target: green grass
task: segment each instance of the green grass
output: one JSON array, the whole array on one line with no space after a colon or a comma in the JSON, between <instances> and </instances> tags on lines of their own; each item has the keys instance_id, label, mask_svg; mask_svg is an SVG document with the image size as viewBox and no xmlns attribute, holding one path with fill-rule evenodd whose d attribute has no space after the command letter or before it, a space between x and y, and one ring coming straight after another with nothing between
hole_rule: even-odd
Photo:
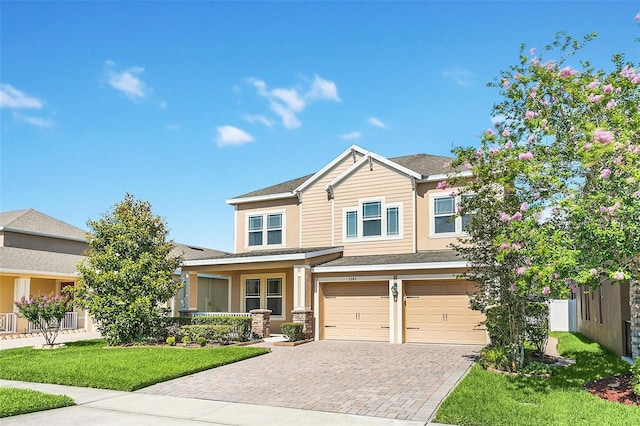
<instances>
[{"instance_id":1,"label":"green grass","mask_svg":"<svg viewBox=\"0 0 640 426\"><path fill-rule=\"evenodd\" d=\"M128 391L133 391L150 385L267 353L266 349L261 348L229 346L216 348L189 349L170 347L107 347L104 339L67 343L67 349L51 350L35 350L31 348L21 348L0 351L0 378L4 379Z\"/></svg>"},{"instance_id":2,"label":"green grass","mask_svg":"<svg viewBox=\"0 0 640 426\"><path fill-rule=\"evenodd\" d=\"M435 422L462 425L605 425L640 425L640 408L606 401L588 393L583 388L587 382L599 378L622 374L629 370L630 365L596 343L578 334L564 333L551 333L559 339L559 352L564 356L576 359L577 363L569 367L554 367L552 378L537 378L513 377L485 371L476 363L468 374L442 404L436 415Z\"/></svg>"},{"instance_id":3,"label":"green grass","mask_svg":"<svg viewBox=\"0 0 640 426\"><path fill-rule=\"evenodd\" d=\"M74 405L74 401L69 397L62 395L53 395L27 389L23 389L0 387L0 418L56 408Z\"/></svg>"}]
</instances>

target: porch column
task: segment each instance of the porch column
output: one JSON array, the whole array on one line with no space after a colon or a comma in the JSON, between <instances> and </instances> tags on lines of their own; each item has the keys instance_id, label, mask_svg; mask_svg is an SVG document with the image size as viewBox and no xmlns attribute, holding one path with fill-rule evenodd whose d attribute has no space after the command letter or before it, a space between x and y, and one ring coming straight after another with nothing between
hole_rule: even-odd
<instances>
[{"instance_id":1,"label":"porch column","mask_svg":"<svg viewBox=\"0 0 640 426\"><path fill-rule=\"evenodd\" d=\"M311 306L310 300L312 292L311 293L310 265L294 265L294 310L300 310L309 309Z\"/></svg>"},{"instance_id":2,"label":"porch column","mask_svg":"<svg viewBox=\"0 0 640 426\"><path fill-rule=\"evenodd\" d=\"M267 309L255 309L250 311L252 319L252 334L256 334L259 338L266 338L270 337L270 316L272 311Z\"/></svg>"},{"instance_id":3,"label":"porch column","mask_svg":"<svg viewBox=\"0 0 640 426\"><path fill-rule=\"evenodd\" d=\"M302 323L303 327L302 331L305 339L311 339L314 335L313 330L314 322L313 311L309 309L295 309L292 311L293 319L293 323Z\"/></svg>"},{"instance_id":4,"label":"porch column","mask_svg":"<svg viewBox=\"0 0 640 426\"><path fill-rule=\"evenodd\" d=\"M188 297L188 301L189 310L193 312L197 312L198 281L198 274L195 272L188 272L188 282L189 286Z\"/></svg>"},{"instance_id":5,"label":"porch column","mask_svg":"<svg viewBox=\"0 0 640 426\"><path fill-rule=\"evenodd\" d=\"M30 278L14 278L14 302L20 301L23 297L28 299L30 295ZM13 312L18 312L17 308L14 303Z\"/></svg>"}]
</instances>

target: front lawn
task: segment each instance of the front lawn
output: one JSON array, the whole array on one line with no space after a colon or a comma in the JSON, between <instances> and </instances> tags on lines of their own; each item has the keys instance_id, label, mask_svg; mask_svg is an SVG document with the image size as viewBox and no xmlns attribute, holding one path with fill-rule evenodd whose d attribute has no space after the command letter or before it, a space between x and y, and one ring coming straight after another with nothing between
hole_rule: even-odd
<instances>
[{"instance_id":1,"label":"front lawn","mask_svg":"<svg viewBox=\"0 0 640 426\"><path fill-rule=\"evenodd\" d=\"M0 387L0 418L39 411L57 408L74 405L74 401L70 397L62 395L53 395L27 389L23 389Z\"/></svg>"},{"instance_id":2,"label":"front lawn","mask_svg":"<svg viewBox=\"0 0 640 426\"><path fill-rule=\"evenodd\" d=\"M559 340L559 352L564 356L576 359L577 363L569 367L554 367L552 378L540 378L512 377L486 371L476 363L465 378L444 401L436 415L435 422L462 425L629 425L640 425L640 407L631 406L605 401L583 390L585 384L594 379L622 374L629 370L630 365L596 343L578 334L564 333L553 333Z\"/></svg>"},{"instance_id":3,"label":"front lawn","mask_svg":"<svg viewBox=\"0 0 640 426\"><path fill-rule=\"evenodd\" d=\"M228 346L215 348L205 348L189 349L170 347L107 347L103 339L68 343L66 349L50 350L36 350L32 348L21 348L0 351L0 378L4 379L128 391L132 391L164 381L228 364L267 353L266 349L261 348Z\"/></svg>"}]
</instances>

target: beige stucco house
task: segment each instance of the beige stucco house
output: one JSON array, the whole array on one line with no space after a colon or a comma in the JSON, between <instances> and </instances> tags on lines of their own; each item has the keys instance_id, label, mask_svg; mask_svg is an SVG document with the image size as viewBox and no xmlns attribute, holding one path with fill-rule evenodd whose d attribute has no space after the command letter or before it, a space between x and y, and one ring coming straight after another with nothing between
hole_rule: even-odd
<instances>
[{"instance_id":1,"label":"beige stucco house","mask_svg":"<svg viewBox=\"0 0 640 426\"><path fill-rule=\"evenodd\" d=\"M40 293L59 295L65 286L75 286L78 279L76 266L84 258L83 253L89 248L85 238L85 231L33 209L26 209L0 213L0 335L28 333L36 329L24 319L17 316L14 302ZM62 329L92 329L90 315L77 308L73 308L67 315L62 324ZM192 260L219 255L225 252L181 244L177 244L174 252L183 254L185 259ZM202 291L200 310L215 310L213 305L205 303L204 291ZM201 280L203 288L214 278L206 276L200 277L195 276L195 280ZM174 315L178 315L179 306L178 302L173 302L171 307ZM179 269L176 273L176 279L179 279Z\"/></svg>"},{"instance_id":2,"label":"beige stucco house","mask_svg":"<svg viewBox=\"0 0 640 426\"><path fill-rule=\"evenodd\" d=\"M387 342L454 343L486 344L487 331L479 325L484 316L469 308L468 292L474 292L474 285L457 277L468 265L447 246L464 234L465 217L454 218L458 201L449 190L437 190L437 183L445 177L444 165L451 158L422 154L386 158L355 145L343 152L316 173L244 194L226 201L234 207L235 253L185 261L182 270L187 282L185 304L193 312L201 309L200 291L189 291L200 275L215 277L222 299L217 306L231 312L245 312L255 309L271 310L271 332L278 333L281 322L288 322L302 313L307 320L306 331L318 339L370 340Z\"/></svg>"}]
</instances>

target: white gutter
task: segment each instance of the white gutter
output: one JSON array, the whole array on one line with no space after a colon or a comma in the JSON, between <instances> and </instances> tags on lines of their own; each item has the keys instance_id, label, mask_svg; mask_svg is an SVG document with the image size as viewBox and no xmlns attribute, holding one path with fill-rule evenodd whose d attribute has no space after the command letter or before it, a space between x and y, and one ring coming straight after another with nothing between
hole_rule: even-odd
<instances>
[{"instance_id":1,"label":"white gutter","mask_svg":"<svg viewBox=\"0 0 640 426\"><path fill-rule=\"evenodd\" d=\"M430 175L425 178L426 179L421 180L421 182L429 182L446 180L448 178L452 176L455 177L470 177L474 175L471 171L465 170L466 171L459 172L452 175L449 175L445 173L441 174Z\"/></svg>"},{"instance_id":2,"label":"white gutter","mask_svg":"<svg viewBox=\"0 0 640 426\"><path fill-rule=\"evenodd\" d=\"M322 273L353 272L368 272L381 271L400 270L433 269L462 268L466 268L470 266L469 263L462 261L458 261L454 262L445 262L423 263L384 264L366 265L331 266L317 266L312 268L312 273Z\"/></svg>"},{"instance_id":3,"label":"white gutter","mask_svg":"<svg viewBox=\"0 0 640 426\"><path fill-rule=\"evenodd\" d=\"M52 276L58 277L75 278L79 276L76 271L72 274L52 271L32 270L27 270L4 268L0 268L0 272L2 273L21 276L43 276L47 277Z\"/></svg>"},{"instance_id":4,"label":"white gutter","mask_svg":"<svg viewBox=\"0 0 640 426\"><path fill-rule=\"evenodd\" d=\"M263 201L275 200L296 197L297 195L292 192L282 193L272 194L242 198L235 198L227 199L226 203L231 205L249 203Z\"/></svg>"},{"instance_id":5,"label":"white gutter","mask_svg":"<svg viewBox=\"0 0 640 426\"><path fill-rule=\"evenodd\" d=\"M253 256L210 259L205 259L189 261L184 261L182 266L205 266L224 265L250 263L259 263L279 261L301 260L324 255L342 252L344 248L340 247L311 252L274 255Z\"/></svg>"}]
</instances>

